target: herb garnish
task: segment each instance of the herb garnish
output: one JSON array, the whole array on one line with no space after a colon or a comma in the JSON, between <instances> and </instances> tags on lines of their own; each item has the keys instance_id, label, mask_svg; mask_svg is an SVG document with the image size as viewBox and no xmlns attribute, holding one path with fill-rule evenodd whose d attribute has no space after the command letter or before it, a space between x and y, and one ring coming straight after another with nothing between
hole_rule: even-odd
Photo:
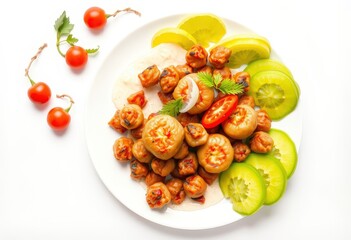
<instances>
[{"instance_id":1,"label":"herb garnish","mask_svg":"<svg viewBox=\"0 0 351 240\"><path fill-rule=\"evenodd\" d=\"M219 74L212 75L212 74L204 72L198 72L197 75L200 81L206 85L208 87L212 87L220 91L225 94L239 94L243 92L244 86L229 79L223 79L221 75Z\"/></svg>"},{"instance_id":2,"label":"herb garnish","mask_svg":"<svg viewBox=\"0 0 351 240\"><path fill-rule=\"evenodd\" d=\"M69 44L70 46L74 46L79 40L72 35L71 33L74 27L74 24L71 24L70 21L69 17L66 16L66 11L64 11L61 15L55 22L54 27L56 31L57 35L56 40L56 46L59 53L62 57L65 57L65 54L61 51L60 46L61 44L65 42ZM85 49L88 54L92 54L97 52L99 49L99 47L91 49ZM64 36L68 36L63 40L60 39Z\"/></svg>"},{"instance_id":3,"label":"herb garnish","mask_svg":"<svg viewBox=\"0 0 351 240\"><path fill-rule=\"evenodd\" d=\"M169 115L175 117L179 114L179 112L183 105L183 99L181 98L178 99L169 101L167 104L165 104L159 112L161 114Z\"/></svg>"}]
</instances>

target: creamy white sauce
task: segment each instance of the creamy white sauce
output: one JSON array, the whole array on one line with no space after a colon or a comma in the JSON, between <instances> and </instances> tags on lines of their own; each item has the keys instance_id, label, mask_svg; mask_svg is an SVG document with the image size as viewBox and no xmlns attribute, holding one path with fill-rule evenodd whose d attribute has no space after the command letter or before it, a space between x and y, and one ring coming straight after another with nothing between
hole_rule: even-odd
<instances>
[{"instance_id":1,"label":"creamy white sauce","mask_svg":"<svg viewBox=\"0 0 351 240\"><path fill-rule=\"evenodd\" d=\"M127 103L127 99L131 94L144 89L146 99L148 101L146 105L143 109L144 116L147 116L151 113L159 111L162 107L162 104L157 94L160 89L159 84L150 88L143 88L138 77L138 74L151 65L156 64L160 71L171 65L180 65L185 64L186 60L185 61L186 50L175 44L161 44L149 50L150 51L127 67L127 68L117 79L113 88L112 101L117 109L121 109ZM202 204L187 197L183 203L179 205L171 204L168 206L176 210L191 211L205 208L214 205L222 200L223 196L217 180L212 185L208 185L204 195L206 203ZM146 191L146 184L141 180L140 183Z\"/></svg>"},{"instance_id":2,"label":"creamy white sauce","mask_svg":"<svg viewBox=\"0 0 351 240\"><path fill-rule=\"evenodd\" d=\"M145 107L143 108L144 116L148 116L150 113L159 111L162 107L162 104L158 97L157 92L161 90L158 84L149 88L143 88L137 75L151 65L156 64L160 71L171 65L181 65L186 63L185 56L187 51L175 44L164 43L166 44L161 44L153 48L143 56L128 66L127 68L117 79L114 86L112 99L114 104L117 109L121 109L127 103L127 99L131 94L144 89L146 99L148 101Z\"/></svg>"}]
</instances>

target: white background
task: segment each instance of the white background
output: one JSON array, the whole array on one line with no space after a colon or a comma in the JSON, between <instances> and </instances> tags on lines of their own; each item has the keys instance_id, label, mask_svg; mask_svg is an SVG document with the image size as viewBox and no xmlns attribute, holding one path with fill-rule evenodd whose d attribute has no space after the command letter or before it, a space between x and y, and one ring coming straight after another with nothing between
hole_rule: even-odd
<instances>
[{"instance_id":1,"label":"white background","mask_svg":"<svg viewBox=\"0 0 351 240\"><path fill-rule=\"evenodd\" d=\"M1 9L1 34L0 155L0 239L191 239L303 239L310 237L321 239L351 239L351 197L350 116L350 78L349 74L351 50L351 1L276 1L272 0L258 1L199 1L193 0L161 1L90 1L55 0L47 1L23 1L11 0ZM300 85L302 93L301 103L303 107L303 136L299 154L299 164L284 196L276 205L263 209L256 214L229 225L213 229L196 231L179 230L161 226L143 219L126 208L108 192L96 173L89 157L84 135L84 114L87 95L96 73L111 49L128 33L137 27L159 17L186 12L210 12L236 21L267 37L272 45L292 71ZM47 106L40 108L34 106L27 98L28 81L24 76L24 70L32 56L44 41L50 45L32 66L31 75L37 81L43 81L49 84L54 93L68 93L77 101L71 110L72 120L70 127L64 134L56 134L46 125L46 114L53 106L65 106L66 102L53 98ZM55 20L65 9L75 25L73 34L80 39L81 45L89 47L101 46L100 54L90 59L84 71L77 73L71 71L55 49L55 32L53 26ZM110 12L130 6L142 12L142 18L129 13L110 20L105 30L98 34L92 34L84 25L82 18L84 11L95 4ZM202 221L216 221L209 216Z\"/></svg>"}]
</instances>

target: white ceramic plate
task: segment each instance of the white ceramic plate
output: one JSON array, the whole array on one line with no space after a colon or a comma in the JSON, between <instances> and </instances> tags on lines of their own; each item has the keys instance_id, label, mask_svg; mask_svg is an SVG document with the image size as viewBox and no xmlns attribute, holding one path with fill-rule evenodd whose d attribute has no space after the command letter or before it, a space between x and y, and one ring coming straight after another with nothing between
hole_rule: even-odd
<instances>
[{"instance_id":1,"label":"white ceramic plate","mask_svg":"<svg viewBox=\"0 0 351 240\"><path fill-rule=\"evenodd\" d=\"M232 210L232 206L229 201L225 199L213 206L204 209L193 211L183 211L167 208L161 211L150 209L145 200L145 189L130 178L129 164L121 164L114 159L112 148L113 143L120 136L114 131L107 124L115 112L115 107L112 101L112 93L113 87L117 78L129 64L135 60L151 47L151 40L154 33L158 30L164 27L175 26L184 15L174 15L151 22L135 30L118 43L105 60L94 81L88 99L85 120L85 128L87 144L92 161L99 176L109 191L123 204L132 211L144 218L156 223L166 226L182 229L207 229L222 226L237 221L243 217ZM302 128L301 103L296 110L288 116L282 121L273 123L273 127L281 129L287 132L292 137L298 149L300 143ZM247 28L228 19L224 19L228 31L227 35L253 32ZM278 58L273 50L272 55Z\"/></svg>"}]
</instances>

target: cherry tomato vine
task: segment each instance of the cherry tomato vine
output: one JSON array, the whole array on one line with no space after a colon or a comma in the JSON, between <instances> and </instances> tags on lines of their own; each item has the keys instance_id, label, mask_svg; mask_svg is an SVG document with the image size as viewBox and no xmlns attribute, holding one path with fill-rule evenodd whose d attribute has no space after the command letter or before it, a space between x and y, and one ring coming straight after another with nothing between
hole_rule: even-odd
<instances>
[{"instance_id":1,"label":"cherry tomato vine","mask_svg":"<svg viewBox=\"0 0 351 240\"><path fill-rule=\"evenodd\" d=\"M97 53L100 47L88 49L75 45L79 40L72 35L71 33L74 27L74 24L70 23L70 19L66 15L65 10L55 22L54 27L56 31L56 47L59 54L66 59L66 64L72 68L83 68L86 64L88 60L88 55ZM61 47L65 42L70 46L66 53L62 52Z\"/></svg>"},{"instance_id":2,"label":"cherry tomato vine","mask_svg":"<svg viewBox=\"0 0 351 240\"><path fill-rule=\"evenodd\" d=\"M74 103L73 98L66 94L61 94L63 95L56 95L57 98L68 98L70 102L70 103L69 107L65 109L61 107L55 107L50 110L47 115L47 120L48 124L52 129L56 131L60 131L64 130L69 126L71 119L69 112L71 108Z\"/></svg>"},{"instance_id":3,"label":"cherry tomato vine","mask_svg":"<svg viewBox=\"0 0 351 240\"><path fill-rule=\"evenodd\" d=\"M115 11L113 14L106 14L104 9L95 6L90 8L89 8L85 11L84 16L84 21L87 27L94 30L98 30L103 28L106 24L107 23L107 19L111 17L116 17L119 13L124 12L129 13L133 13L141 17L141 13L131 8L127 8L120 10Z\"/></svg>"},{"instance_id":4,"label":"cherry tomato vine","mask_svg":"<svg viewBox=\"0 0 351 240\"><path fill-rule=\"evenodd\" d=\"M38 56L42 53L43 49L47 47L47 45L45 42L38 50L36 54L32 57L27 68L25 70L25 75L29 80L32 86L28 89L27 93L29 98L33 103L42 104L46 103L50 100L51 96L51 90L49 86L46 83L42 82L36 82L30 77L29 72L30 69L32 64L38 57Z\"/></svg>"}]
</instances>

